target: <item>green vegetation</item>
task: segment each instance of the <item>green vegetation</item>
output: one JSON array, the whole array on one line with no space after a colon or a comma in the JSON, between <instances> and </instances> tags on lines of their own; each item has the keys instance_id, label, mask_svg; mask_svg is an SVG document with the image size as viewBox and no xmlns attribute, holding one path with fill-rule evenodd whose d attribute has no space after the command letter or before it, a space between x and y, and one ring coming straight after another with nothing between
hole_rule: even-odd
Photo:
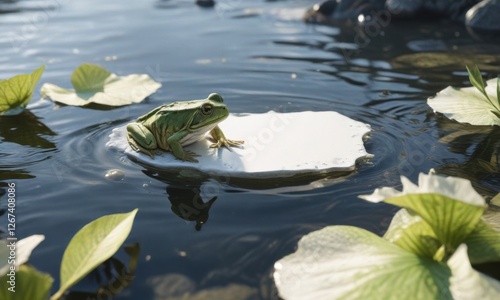
<instances>
[{"instance_id":1,"label":"green vegetation","mask_svg":"<svg viewBox=\"0 0 500 300\"><path fill-rule=\"evenodd\" d=\"M45 66L41 66L30 74L21 74L5 80L0 80L0 115L15 115L21 113L25 108L32 97L35 88L44 70Z\"/></svg>"},{"instance_id":2,"label":"green vegetation","mask_svg":"<svg viewBox=\"0 0 500 300\"><path fill-rule=\"evenodd\" d=\"M275 263L275 280L281 296L286 299L366 299L375 293L382 299L492 299L500 297L500 282L474 270L470 264L500 261L500 234L481 218L486 208L485 200L473 189L468 180L459 178L420 174L418 187L403 177L403 193L388 187L376 190L373 194L359 197L372 202L385 202L402 208L394 217L384 237L380 237L363 229L350 226L330 226L302 237L296 252Z\"/></svg>"},{"instance_id":3,"label":"green vegetation","mask_svg":"<svg viewBox=\"0 0 500 300\"><path fill-rule=\"evenodd\" d=\"M93 221L86 225L75 234L69 243L64 253L61 265L61 281L59 290L49 299L54 300L60 299L64 293L102 263L113 256L127 238L131 230L137 209L128 213L107 215ZM27 260L31 250L43 240L43 236L33 236L25 239L30 242L22 244L23 240L18 243L18 252L27 253L24 260L18 261L20 265L15 275L15 292L9 291L9 277L8 268L4 268L7 262L0 266L1 273L0 282L0 299L9 300L19 299L42 300L47 299L54 279L48 274L40 272L34 268L23 264ZM0 247L0 258L8 254L8 247ZM135 271L136 259L130 265L131 273Z\"/></svg>"}]
</instances>

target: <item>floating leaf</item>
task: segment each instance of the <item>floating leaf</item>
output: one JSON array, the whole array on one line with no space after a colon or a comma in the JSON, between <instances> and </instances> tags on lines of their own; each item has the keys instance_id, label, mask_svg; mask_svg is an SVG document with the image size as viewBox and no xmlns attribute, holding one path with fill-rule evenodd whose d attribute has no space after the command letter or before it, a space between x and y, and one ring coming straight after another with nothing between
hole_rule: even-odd
<instances>
[{"instance_id":1,"label":"floating leaf","mask_svg":"<svg viewBox=\"0 0 500 300\"><path fill-rule=\"evenodd\" d=\"M450 269L444 264L415 255L365 230L349 226L330 226L304 236L300 241L296 252L279 260L275 265L274 277L280 296L286 300L298 299L303 300L312 299L316 300L327 299L373 299L375 294L377 299L451 299L449 288Z\"/></svg>"},{"instance_id":2,"label":"floating leaf","mask_svg":"<svg viewBox=\"0 0 500 300\"><path fill-rule=\"evenodd\" d=\"M145 74L134 74L122 77L116 75L97 65L85 63L79 66L72 74L71 80L74 90L68 90L52 84L47 83L42 86L41 91L42 97L48 97L54 101L68 105L83 106L92 103L109 106L121 106L140 102L160 88L161 84L156 82Z\"/></svg>"},{"instance_id":3,"label":"floating leaf","mask_svg":"<svg viewBox=\"0 0 500 300\"><path fill-rule=\"evenodd\" d=\"M434 97L428 98L427 103L434 111L444 114L447 118L455 120L462 123L468 123L474 125L500 125L500 105L498 79L491 79L486 82L487 86L482 88L479 82L477 78L472 79L475 75L471 75L471 80L476 87L455 88L450 86L441 91Z\"/></svg>"},{"instance_id":4,"label":"floating leaf","mask_svg":"<svg viewBox=\"0 0 500 300\"><path fill-rule=\"evenodd\" d=\"M13 115L21 113L31 99L35 88L44 70L45 66L42 66L30 74L21 74L5 80L0 80L0 115Z\"/></svg>"},{"instance_id":5,"label":"floating leaf","mask_svg":"<svg viewBox=\"0 0 500 300\"><path fill-rule=\"evenodd\" d=\"M44 240L44 235L33 235L26 238L19 240L15 245L16 255L15 266L17 267L27 262L30 256L32 251L38 244ZM5 274L8 270L10 265L8 265L8 258L10 250L9 245L10 241L4 240L0 240L0 276Z\"/></svg>"},{"instance_id":6,"label":"floating leaf","mask_svg":"<svg viewBox=\"0 0 500 300\"><path fill-rule=\"evenodd\" d=\"M8 289L13 287L9 282L11 280L9 274L0 277L0 299L5 300L17 300L21 299L38 300L45 300L47 299L54 279L48 274L40 272L34 268L23 264L16 273L15 276L15 293Z\"/></svg>"},{"instance_id":7,"label":"floating leaf","mask_svg":"<svg viewBox=\"0 0 500 300\"><path fill-rule=\"evenodd\" d=\"M75 284L100 264L109 258L116 252L126 239L130 232L137 210L135 209L129 213L108 215L93 221L85 226L79 231L74 236L65 250L61 264L60 287L56 294L51 297L52 300L59 299L65 291Z\"/></svg>"}]
</instances>

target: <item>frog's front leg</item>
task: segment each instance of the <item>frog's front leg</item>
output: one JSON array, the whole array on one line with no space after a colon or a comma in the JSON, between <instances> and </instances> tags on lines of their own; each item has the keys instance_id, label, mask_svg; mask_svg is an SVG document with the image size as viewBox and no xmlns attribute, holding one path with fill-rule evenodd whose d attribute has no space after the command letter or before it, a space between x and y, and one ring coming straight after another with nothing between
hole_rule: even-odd
<instances>
[{"instance_id":1,"label":"frog's front leg","mask_svg":"<svg viewBox=\"0 0 500 300\"><path fill-rule=\"evenodd\" d=\"M130 145L133 150L138 152L142 152L148 155L153 159L154 154L153 150L157 149L157 142L154 136L149 129L140 123L134 122L127 125L127 133L128 131L127 139Z\"/></svg>"},{"instance_id":2,"label":"frog's front leg","mask_svg":"<svg viewBox=\"0 0 500 300\"><path fill-rule=\"evenodd\" d=\"M200 156L195 153L191 151L187 151L183 149L182 145L180 143L182 139L186 137L189 133L189 131L187 130L183 130L174 134L167 139L167 144L168 142L169 147L173 154L177 159L183 160L191 162L197 162L199 161L193 157L195 156Z\"/></svg>"},{"instance_id":3,"label":"frog's front leg","mask_svg":"<svg viewBox=\"0 0 500 300\"><path fill-rule=\"evenodd\" d=\"M222 131L219 126L217 126L213 129L212 129L210 133L212 136L216 141L217 142L213 144L209 147L214 148L219 148L222 146L228 147L227 148L241 145L245 142L244 141L236 140L231 140L227 139Z\"/></svg>"}]
</instances>

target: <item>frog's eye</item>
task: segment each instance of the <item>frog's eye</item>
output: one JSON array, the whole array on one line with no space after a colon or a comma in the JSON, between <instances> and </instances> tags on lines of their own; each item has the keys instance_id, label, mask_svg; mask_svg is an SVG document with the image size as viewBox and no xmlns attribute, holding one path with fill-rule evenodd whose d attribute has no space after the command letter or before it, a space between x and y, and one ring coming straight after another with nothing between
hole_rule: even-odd
<instances>
[{"instance_id":1,"label":"frog's eye","mask_svg":"<svg viewBox=\"0 0 500 300\"><path fill-rule=\"evenodd\" d=\"M207 115L207 116L212 114L213 108L214 107L210 104L205 104L201 106L201 111L203 115Z\"/></svg>"}]
</instances>

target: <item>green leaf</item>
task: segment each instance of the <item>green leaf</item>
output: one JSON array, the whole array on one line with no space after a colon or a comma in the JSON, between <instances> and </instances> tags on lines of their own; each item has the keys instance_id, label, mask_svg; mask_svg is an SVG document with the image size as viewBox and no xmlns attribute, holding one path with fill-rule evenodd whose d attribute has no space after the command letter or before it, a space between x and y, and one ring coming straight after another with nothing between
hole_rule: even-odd
<instances>
[{"instance_id":1,"label":"green leaf","mask_svg":"<svg viewBox=\"0 0 500 300\"><path fill-rule=\"evenodd\" d=\"M64 253L61 265L60 283L60 287L56 294L51 297L52 300L59 299L65 291L75 284L100 264L109 258L116 252L126 239L130 232L137 210L135 209L129 213L108 215L95 220L84 226L81 230L77 232L68 245Z\"/></svg>"},{"instance_id":2,"label":"green leaf","mask_svg":"<svg viewBox=\"0 0 500 300\"><path fill-rule=\"evenodd\" d=\"M158 90L162 86L145 74L134 74L122 77L112 73L97 65L85 63L79 66L72 74L71 79L74 90L70 90L48 83L44 84L41 89L41 93L42 97L48 97L54 101L68 105L83 106L92 103L109 106L122 106L140 102Z\"/></svg>"},{"instance_id":3,"label":"green leaf","mask_svg":"<svg viewBox=\"0 0 500 300\"><path fill-rule=\"evenodd\" d=\"M274 279L281 297L288 300L299 299L373 299L375 294L377 299L451 299L451 293L449 289L449 281L451 273L447 265L422 257L413 254L365 230L349 226L330 226L304 236L300 241L296 252L279 260L275 265Z\"/></svg>"},{"instance_id":4,"label":"green leaf","mask_svg":"<svg viewBox=\"0 0 500 300\"><path fill-rule=\"evenodd\" d=\"M442 244L440 243L431 227L420 217L410 213L405 209L400 209L393 218L389 227L384 236L385 239L392 243L397 245L405 250L420 256L429 258L433 258L436 253Z\"/></svg>"},{"instance_id":5,"label":"green leaf","mask_svg":"<svg viewBox=\"0 0 500 300\"><path fill-rule=\"evenodd\" d=\"M415 213L428 223L441 243L446 246L446 254L451 254L468 236L476 227L486 207L466 203L443 195L432 193L424 194L410 194L386 199L385 202L405 208Z\"/></svg>"},{"instance_id":6,"label":"green leaf","mask_svg":"<svg viewBox=\"0 0 500 300\"><path fill-rule=\"evenodd\" d=\"M498 76L497 79L497 101L499 105L500 108L500 76Z\"/></svg>"},{"instance_id":7,"label":"green leaf","mask_svg":"<svg viewBox=\"0 0 500 300\"><path fill-rule=\"evenodd\" d=\"M500 194L499 192L496 196L491 199L490 203L493 205L500 207Z\"/></svg>"},{"instance_id":8,"label":"green leaf","mask_svg":"<svg viewBox=\"0 0 500 300\"><path fill-rule=\"evenodd\" d=\"M89 92L91 93L104 92L104 85L108 77L112 75L112 73L105 69L97 65L92 64L84 63L77 68L73 73L71 77L71 80L73 87L77 93L85 93Z\"/></svg>"},{"instance_id":9,"label":"green leaf","mask_svg":"<svg viewBox=\"0 0 500 300\"><path fill-rule=\"evenodd\" d=\"M21 74L5 80L0 80L0 115L6 115L17 114L23 111L32 97L35 88L44 70L45 66L42 66L30 74Z\"/></svg>"},{"instance_id":10,"label":"green leaf","mask_svg":"<svg viewBox=\"0 0 500 300\"><path fill-rule=\"evenodd\" d=\"M500 261L500 233L494 230L489 224L482 220L480 220L473 231L469 235L464 242L467 245L468 249L469 258L472 264L476 264L488 262Z\"/></svg>"},{"instance_id":11,"label":"green leaf","mask_svg":"<svg viewBox=\"0 0 500 300\"><path fill-rule=\"evenodd\" d=\"M466 67L469 74L469 79L472 85L475 87L489 100L489 98L485 90L485 86L479 69L476 64L472 70L467 66Z\"/></svg>"},{"instance_id":12,"label":"green leaf","mask_svg":"<svg viewBox=\"0 0 500 300\"><path fill-rule=\"evenodd\" d=\"M21 299L38 300L45 300L48 298L53 281L53 278L48 274L40 272L34 268L24 265L20 266L15 275L15 293L8 289L13 287L9 282L10 278L9 272L8 274L0 277L0 299L5 300L17 300Z\"/></svg>"}]
</instances>

